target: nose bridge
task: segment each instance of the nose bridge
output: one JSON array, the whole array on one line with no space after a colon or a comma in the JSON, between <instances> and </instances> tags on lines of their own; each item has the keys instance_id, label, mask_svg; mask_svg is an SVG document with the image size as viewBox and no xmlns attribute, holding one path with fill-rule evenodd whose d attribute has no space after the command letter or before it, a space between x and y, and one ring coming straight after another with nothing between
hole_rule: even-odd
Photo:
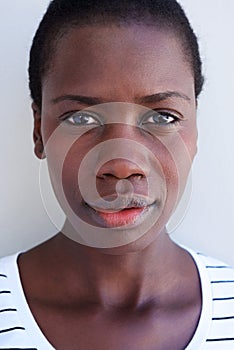
<instances>
[{"instance_id":1,"label":"nose bridge","mask_svg":"<svg viewBox=\"0 0 234 350\"><path fill-rule=\"evenodd\" d=\"M109 124L115 123L123 125L131 125L136 126L138 118L139 115L143 114L143 112L146 108L142 106L133 103L121 102L109 102L111 103L106 103L96 106L98 114L99 113L105 116L107 123L111 123Z\"/></svg>"},{"instance_id":2,"label":"nose bridge","mask_svg":"<svg viewBox=\"0 0 234 350\"><path fill-rule=\"evenodd\" d=\"M108 137L112 139L118 138L134 140L137 140L139 137L138 133L139 131L137 127L130 124L118 122L114 122L116 123L109 124L109 126Z\"/></svg>"}]
</instances>

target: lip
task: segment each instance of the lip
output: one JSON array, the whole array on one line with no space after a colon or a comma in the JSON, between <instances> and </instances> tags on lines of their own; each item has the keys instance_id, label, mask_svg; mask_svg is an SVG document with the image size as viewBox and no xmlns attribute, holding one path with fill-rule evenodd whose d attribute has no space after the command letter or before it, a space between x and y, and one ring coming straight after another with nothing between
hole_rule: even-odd
<instances>
[{"instance_id":1,"label":"lip","mask_svg":"<svg viewBox=\"0 0 234 350\"><path fill-rule=\"evenodd\" d=\"M98 210L91 207L89 207L91 210L93 214L94 219L100 224L104 225L106 227L111 228L124 227L128 227L128 228L136 225L140 223L153 205L153 204L150 205L142 207L136 207L126 208L115 212L111 211L109 211L111 212Z\"/></svg>"}]
</instances>

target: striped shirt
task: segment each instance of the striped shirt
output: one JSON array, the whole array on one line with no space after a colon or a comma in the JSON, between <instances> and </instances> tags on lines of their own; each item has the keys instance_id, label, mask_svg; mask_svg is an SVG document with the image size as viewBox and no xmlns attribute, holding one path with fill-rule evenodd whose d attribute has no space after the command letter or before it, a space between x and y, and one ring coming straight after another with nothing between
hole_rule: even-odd
<instances>
[{"instance_id":1,"label":"striped shirt","mask_svg":"<svg viewBox=\"0 0 234 350\"><path fill-rule=\"evenodd\" d=\"M200 277L202 292L202 310L197 329L193 337L186 350L234 350L234 269L227 265L217 260L195 252L188 249L196 264ZM21 285L17 262L17 254L0 259L0 350L14 349L37 350L55 350L45 337L38 326L29 308Z\"/></svg>"}]
</instances>

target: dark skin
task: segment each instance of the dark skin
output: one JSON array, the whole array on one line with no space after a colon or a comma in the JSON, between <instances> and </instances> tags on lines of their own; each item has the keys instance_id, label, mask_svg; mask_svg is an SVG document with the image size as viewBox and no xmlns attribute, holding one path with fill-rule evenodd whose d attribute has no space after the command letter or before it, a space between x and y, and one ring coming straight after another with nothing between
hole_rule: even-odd
<instances>
[{"instance_id":1,"label":"dark skin","mask_svg":"<svg viewBox=\"0 0 234 350\"><path fill-rule=\"evenodd\" d=\"M56 349L107 350L111 349L180 350L184 349L191 339L196 329L201 311L201 294L199 277L194 262L188 253L171 241L166 232L165 225L171 214L170 203L166 203L164 213L156 226L137 241L115 248L99 249L80 244L69 239L61 233L30 251L20 255L18 262L22 281L26 297L34 317L45 336ZM100 103L109 102L125 102L141 104L143 97L168 91L175 91L187 96L188 99L172 96L159 101L152 98L144 103L147 108L172 110L187 118L178 132L185 143L192 160L196 153L196 102L194 94L194 80L190 66L181 49L180 41L168 32L148 27L131 25L127 27L103 26L74 29L66 34L59 45L53 60L53 70L43 79L42 108L33 104L35 124L34 130L35 154L42 159L42 150L51 134L60 123L58 116L67 112L82 109L92 105L91 101L76 101L68 99L54 103L53 100L60 96L69 94L95 97L100 99ZM139 171L128 161L117 159L108 164L108 177L103 178L105 188L114 185L110 179L135 178ZM107 129L103 138L120 137L131 138L146 145L156 152L156 147L150 133L137 131L125 125ZM165 156L164 169L169 179L168 192L174 193L173 171L169 161ZM78 152L69 158L68 168L75 164L75 158L85 152L89 136L84 136ZM48 154L44 152L52 169L57 154ZM98 128L92 131L92 140L97 136ZM66 135L61 135L61 146ZM69 177L65 181L71 181Z\"/></svg>"}]
</instances>

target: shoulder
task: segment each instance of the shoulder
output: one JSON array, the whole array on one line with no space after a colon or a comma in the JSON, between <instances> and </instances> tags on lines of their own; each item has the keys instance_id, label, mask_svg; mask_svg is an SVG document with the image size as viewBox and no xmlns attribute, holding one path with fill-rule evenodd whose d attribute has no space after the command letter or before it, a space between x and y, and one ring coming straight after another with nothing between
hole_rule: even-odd
<instances>
[{"instance_id":1,"label":"shoulder","mask_svg":"<svg viewBox=\"0 0 234 350\"><path fill-rule=\"evenodd\" d=\"M15 297L18 293L18 286L16 282L18 277L17 276L18 273L16 265L17 254L11 256L5 257L0 259L0 346L4 346L6 345L9 349L9 345L13 346L17 345L22 344L22 332L24 333L25 328L23 327L19 318L17 301Z\"/></svg>"},{"instance_id":2,"label":"shoulder","mask_svg":"<svg viewBox=\"0 0 234 350\"><path fill-rule=\"evenodd\" d=\"M234 268L228 264L222 261L212 257L206 255L202 253L197 253L193 251L188 250L193 257L197 266L198 271L200 275L201 283L205 279L210 285L212 292L212 296L213 300L224 297L228 297L233 296L233 307L234 305Z\"/></svg>"},{"instance_id":3,"label":"shoulder","mask_svg":"<svg viewBox=\"0 0 234 350\"><path fill-rule=\"evenodd\" d=\"M206 255L202 253L193 253L193 257L195 258L196 262L200 260L200 267L202 264L204 269L205 269L208 276L212 285L225 285L234 288L234 268L228 264L222 261L212 257ZM199 268L199 264L197 264L198 266L198 270Z\"/></svg>"},{"instance_id":4,"label":"shoulder","mask_svg":"<svg viewBox=\"0 0 234 350\"><path fill-rule=\"evenodd\" d=\"M19 254L18 252L17 254L15 254L0 258L0 287L2 288L3 285L6 284L9 279L10 275L14 272L16 275L17 271L17 258Z\"/></svg>"},{"instance_id":5,"label":"shoulder","mask_svg":"<svg viewBox=\"0 0 234 350\"><path fill-rule=\"evenodd\" d=\"M13 255L2 258L0 258L0 312L0 316L5 315L5 313L8 309L13 309L9 306L12 302L13 296L18 291L20 283L19 284L20 281L17 264L17 259L18 253ZM5 307L7 309L5 312Z\"/></svg>"},{"instance_id":6,"label":"shoulder","mask_svg":"<svg viewBox=\"0 0 234 350\"><path fill-rule=\"evenodd\" d=\"M0 259L0 297L1 295L0 301L2 301L4 295L11 294L10 287L10 278L12 274L12 267L14 266L14 262L16 262L16 255L13 255L1 258ZM14 272L17 273L17 269L16 268Z\"/></svg>"},{"instance_id":7,"label":"shoulder","mask_svg":"<svg viewBox=\"0 0 234 350\"><path fill-rule=\"evenodd\" d=\"M234 349L234 271L233 267L220 260L207 256L207 255L190 251L196 263L201 282L203 303L203 321L204 329L209 324L206 333L206 344L205 349Z\"/></svg>"},{"instance_id":8,"label":"shoulder","mask_svg":"<svg viewBox=\"0 0 234 350\"><path fill-rule=\"evenodd\" d=\"M15 308L13 304L12 306L12 295L17 286L14 286L14 281L16 280L17 274L16 262L17 256L15 255L11 255L13 256L3 257L5 258L0 258L0 316L1 320L6 319L12 315Z\"/></svg>"}]
</instances>

